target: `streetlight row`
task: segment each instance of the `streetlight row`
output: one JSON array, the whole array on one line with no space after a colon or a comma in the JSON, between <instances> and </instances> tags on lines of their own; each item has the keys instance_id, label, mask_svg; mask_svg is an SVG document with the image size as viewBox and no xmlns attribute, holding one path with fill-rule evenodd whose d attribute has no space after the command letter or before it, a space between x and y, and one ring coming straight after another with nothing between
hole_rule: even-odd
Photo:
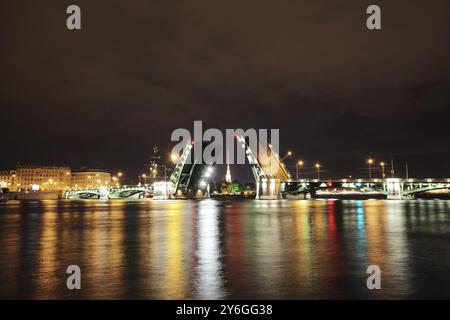
<instances>
[{"instance_id":1,"label":"streetlight row","mask_svg":"<svg viewBox=\"0 0 450 320\"><path fill-rule=\"evenodd\" d=\"M304 163L303 160L299 160L296 164L296 176L298 181L300 177L300 171L299 167L303 166ZM317 179L320 180L320 171L321 165L320 163L316 163L314 167L317 169ZM287 157L291 157L292 156L292 152L289 150L286 155L282 159L281 157L280 162L283 162ZM272 147L269 143L269 148L273 148Z\"/></svg>"},{"instance_id":2,"label":"streetlight row","mask_svg":"<svg viewBox=\"0 0 450 320\"><path fill-rule=\"evenodd\" d=\"M304 161L299 159L296 163L296 176L298 181L300 178L300 168L304 166ZM372 177L372 164L374 163L374 159L370 158L367 161L369 169L369 179L373 178ZM317 171L317 179L320 180L320 170L322 166L320 163L316 163L315 162L314 167ZM380 164L382 171L382 177L385 178L385 162L380 162ZM292 152L288 151L285 157L284 157L279 161L281 162L287 158L292 156ZM141 174L143 175L139 175L139 180L142 176L145 182L148 176L145 174ZM172 154L171 159L171 160L176 162L177 158L176 156ZM120 171L117 175L121 178L122 174Z\"/></svg>"},{"instance_id":3,"label":"streetlight row","mask_svg":"<svg viewBox=\"0 0 450 320\"><path fill-rule=\"evenodd\" d=\"M370 158L367 160L369 172L369 181L372 177L372 164L374 163L374 159ZM382 172L382 178L384 179L386 177L385 172L385 161L384 163L383 161L378 164L380 165Z\"/></svg>"},{"instance_id":4,"label":"streetlight row","mask_svg":"<svg viewBox=\"0 0 450 320\"><path fill-rule=\"evenodd\" d=\"M302 160L298 160L296 164L296 176L298 181L300 178L300 167L304 166L304 161ZM374 159L370 158L367 161L369 168L369 181L372 177L372 164L374 163ZM314 168L316 168L317 172L317 179L320 180L320 172L321 164L319 163L315 163ZM385 172L385 162L380 162L380 164L382 172L382 176L383 180L386 177ZM283 158L280 160L282 161L293 154L292 153L291 151L288 151L287 155Z\"/></svg>"}]
</instances>

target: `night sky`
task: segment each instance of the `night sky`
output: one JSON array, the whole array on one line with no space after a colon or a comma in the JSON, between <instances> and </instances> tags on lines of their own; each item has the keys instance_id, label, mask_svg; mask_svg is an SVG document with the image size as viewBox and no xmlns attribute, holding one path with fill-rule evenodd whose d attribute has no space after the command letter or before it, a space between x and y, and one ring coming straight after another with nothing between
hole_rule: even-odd
<instances>
[{"instance_id":1,"label":"night sky","mask_svg":"<svg viewBox=\"0 0 450 320\"><path fill-rule=\"evenodd\" d=\"M176 128L193 129L193 120L203 120L204 128L280 128L281 151L292 150L295 157L286 164L293 166L295 159L304 159L306 166L304 172L317 161L321 163L326 177L367 176L366 158L388 161L393 154L398 175L403 175L404 162L408 161L411 177L450 177L449 125L450 121L450 1L378 1L374 2L342 0L225 1L177 0L151 1L138 0L106 1L59 0L21 1L0 0L0 169L14 167L16 163L99 167L113 171L121 169L132 177L143 171L154 146L158 146L166 157L171 149L170 134ZM369 31L366 27L366 7L376 3L382 8L382 31ZM82 12L82 31L69 31L66 27L66 7L70 4L80 5ZM232 168L237 178L246 179L249 168Z\"/></svg>"}]
</instances>

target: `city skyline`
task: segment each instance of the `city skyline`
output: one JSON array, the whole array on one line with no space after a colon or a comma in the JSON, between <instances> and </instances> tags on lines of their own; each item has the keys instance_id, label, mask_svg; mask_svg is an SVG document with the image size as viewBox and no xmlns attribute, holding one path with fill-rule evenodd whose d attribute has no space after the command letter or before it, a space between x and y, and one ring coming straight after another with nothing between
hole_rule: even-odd
<instances>
[{"instance_id":1,"label":"city skyline","mask_svg":"<svg viewBox=\"0 0 450 320\"><path fill-rule=\"evenodd\" d=\"M122 167L136 176L150 159L152 146L160 146L163 156L171 151L170 133L177 128L191 129L194 120L204 120L205 126L217 128L280 128L280 150L289 150L308 164L321 162L332 178L359 174L355 172L369 156L387 162L392 154L400 172L407 160L413 175L420 177L446 176L450 170L450 149L447 136L447 124L450 120L449 37L448 4L441 1L411 4L382 2L384 29L378 33L365 30L365 6L356 0L329 8L326 4L287 3L277 6L264 2L255 7L233 1L221 4L218 8L202 11L203 2L187 5L169 2L162 4L137 3L132 13L124 15L126 4L115 3L108 6L109 14L103 16L103 5L85 1L78 1L83 10L83 29L74 32L60 26L65 5L48 6L10 2L2 4L2 45L8 50L2 50L0 103L2 114L0 125L3 131L1 167L12 167L16 162L94 167L101 167L111 171ZM249 173L248 169L232 168L242 180ZM111 18L117 22L110 28Z\"/></svg>"},{"instance_id":2,"label":"city skyline","mask_svg":"<svg viewBox=\"0 0 450 320\"><path fill-rule=\"evenodd\" d=\"M65 300L66 309L81 315L83 300L112 300L99 306L117 316L116 306L122 304L127 315L141 305L149 315L208 318L214 317L302 315L305 303L319 316L325 309L335 316L341 307L348 316L350 305L342 300L409 300L403 311L425 306L416 300L450 299L450 149L448 129L450 121L450 0L410 1L240 0L22 1L0 1L0 300L59 300L45 304L52 308ZM15 313L22 311L15 301L11 306ZM33 301L25 310L41 306ZM386 310L374 305L369 310Z\"/></svg>"}]
</instances>

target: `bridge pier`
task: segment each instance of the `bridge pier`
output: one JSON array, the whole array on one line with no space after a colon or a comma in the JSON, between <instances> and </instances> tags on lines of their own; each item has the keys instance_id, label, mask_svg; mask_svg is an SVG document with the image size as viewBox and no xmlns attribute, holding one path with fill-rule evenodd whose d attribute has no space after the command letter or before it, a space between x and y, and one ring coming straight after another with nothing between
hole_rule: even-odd
<instances>
[{"instance_id":1,"label":"bridge pier","mask_svg":"<svg viewBox=\"0 0 450 320\"><path fill-rule=\"evenodd\" d=\"M175 192L173 190L173 186L172 182L164 181L160 181L158 182L154 182L153 185L153 199L158 200L165 200L170 199L171 195Z\"/></svg>"},{"instance_id":2,"label":"bridge pier","mask_svg":"<svg viewBox=\"0 0 450 320\"><path fill-rule=\"evenodd\" d=\"M258 183L257 181L257 186L256 199L259 200L277 200L282 198L281 193L281 183L280 179L274 178L272 178L260 177Z\"/></svg>"},{"instance_id":3,"label":"bridge pier","mask_svg":"<svg viewBox=\"0 0 450 320\"><path fill-rule=\"evenodd\" d=\"M387 178L385 182L385 186L388 200L400 200L402 199L403 185L401 179L397 178Z\"/></svg>"}]
</instances>

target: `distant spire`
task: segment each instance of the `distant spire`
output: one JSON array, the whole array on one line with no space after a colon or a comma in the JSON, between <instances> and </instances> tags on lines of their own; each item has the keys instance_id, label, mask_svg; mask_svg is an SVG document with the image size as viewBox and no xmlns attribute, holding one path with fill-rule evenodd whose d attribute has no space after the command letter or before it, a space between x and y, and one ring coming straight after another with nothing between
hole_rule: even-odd
<instances>
[{"instance_id":1,"label":"distant spire","mask_svg":"<svg viewBox=\"0 0 450 320\"><path fill-rule=\"evenodd\" d=\"M394 168L394 164L393 157L391 154L391 175L393 179L395 174Z\"/></svg>"},{"instance_id":2,"label":"distant spire","mask_svg":"<svg viewBox=\"0 0 450 320\"><path fill-rule=\"evenodd\" d=\"M406 178L408 181L409 177L409 173L408 162L406 162L405 165Z\"/></svg>"},{"instance_id":3,"label":"distant spire","mask_svg":"<svg viewBox=\"0 0 450 320\"><path fill-rule=\"evenodd\" d=\"M231 183L232 182L230 169L229 164L229 153L227 149L227 169L225 177L225 181L228 183Z\"/></svg>"}]
</instances>

